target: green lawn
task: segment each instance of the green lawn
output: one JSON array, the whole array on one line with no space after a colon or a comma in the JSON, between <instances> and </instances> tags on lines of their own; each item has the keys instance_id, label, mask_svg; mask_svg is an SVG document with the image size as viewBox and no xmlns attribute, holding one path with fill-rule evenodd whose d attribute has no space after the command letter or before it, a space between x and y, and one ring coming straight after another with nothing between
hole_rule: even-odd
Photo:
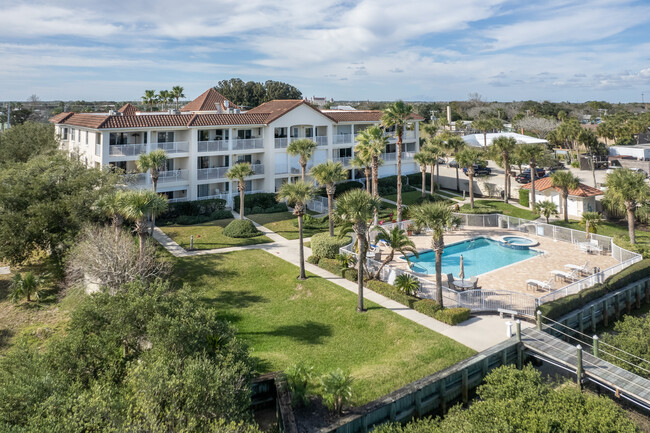
<instances>
[{"instance_id":1,"label":"green lawn","mask_svg":"<svg viewBox=\"0 0 650 433\"><path fill-rule=\"evenodd\" d=\"M324 279L311 275L307 281L297 282L298 267L262 251L252 250L209 256L200 256L176 259L175 276L180 282L190 282L205 302L214 307L218 315L232 322L238 329L239 335L246 341L258 363L257 368L259 373L283 370L298 362L314 367L314 372L318 377L339 367L353 376L354 404L361 405L415 380L445 368L473 355L474 351L446 337L427 329L370 302L366 302L367 312L362 314L356 312L356 295Z\"/></svg>"},{"instance_id":2,"label":"green lawn","mask_svg":"<svg viewBox=\"0 0 650 433\"><path fill-rule=\"evenodd\" d=\"M526 209L523 209L510 204L507 204L499 200L475 200L475 206L482 207L487 207L495 210L502 214L518 218L532 220L537 219L539 215ZM470 204L465 204L460 207L460 212L470 209Z\"/></svg>"},{"instance_id":3,"label":"green lawn","mask_svg":"<svg viewBox=\"0 0 650 433\"><path fill-rule=\"evenodd\" d=\"M194 225L173 225L160 227L164 232L183 248L189 249L190 245L190 236L194 235L194 249L200 250L240 246L273 242L270 238L262 235L251 238L230 238L222 234L223 228L233 219L222 219Z\"/></svg>"},{"instance_id":4,"label":"green lawn","mask_svg":"<svg viewBox=\"0 0 650 433\"><path fill-rule=\"evenodd\" d=\"M293 225L293 220L298 218L290 212L278 212L280 213L260 214L247 215L246 217L261 225L266 227L278 234L289 240L298 239L299 235L297 227ZM330 229L324 228L322 229L303 229L303 235L306 239L317 233L326 232ZM335 233L338 234L337 228L335 228Z\"/></svg>"},{"instance_id":5,"label":"green lawn","mask_svg":"<svg viewBox=\"0 0 650 433\"><path fill-rule=\"evenodd\" d=\"M603 221L598 224L597 229L597 234L612 237L622 237L625 241L629 242L627 222L623 221L621 224L607 221ZM641 247L646 249L650 248L650 232L641 230L637 228L635 235L637 244ZM574 220L570 220L568 224L563 221L554 221L552 224L577 230L584 231L586 226L579 221ZM619 246L625 247L623 244Z\"/></svg>"}]
</instances>

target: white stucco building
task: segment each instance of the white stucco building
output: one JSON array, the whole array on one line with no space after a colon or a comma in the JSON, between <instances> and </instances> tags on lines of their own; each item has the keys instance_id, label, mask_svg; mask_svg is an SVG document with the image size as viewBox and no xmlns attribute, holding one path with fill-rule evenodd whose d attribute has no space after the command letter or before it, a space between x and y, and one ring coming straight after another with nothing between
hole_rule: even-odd
<instances>
[{"instance_id":1,"label":"white stucco building","mask_svg":"<svg viewBox=\"0 0 650 433\"><path fill-rule=\"evenodd\" d=\"M549 141L525 135L511 132L501 132L499 133L487 133L485 137L482 133L466 135L462 137L467 145L473 147L478 147L491 146L495 139L502 136L515 138L515 140L519 143L548 144Z\"/></svg>"},{"instance_id":2,"label":"white stucco building","mask_svg":"<svg viewBox=\"0 0 650 433\"><path fill-rule=\"evenodd\" d=\"M600 190L581 183L580 182L577 188L569 190L567 205L568 215L580 218L584 212L592 212L597 211L596 204L596 197L605 193ZM551 201L557 205L558 211L562 215L564 205L560 189L556 187L552 186L552 181L550 177L546 177L535 181L535 198L536 202L547 200ZM528 183L520 188L529 190L529 197L532 193L532 184Z\"/></svg>"},{"instance_id":3,"label":"white stucco building","mask_svg":"<svg viewBox=\"0 0 650 433\"><path fill-rule=\"evenodd\" d=\"M307 168L327 160L341 161L347 167L354 153L355 135L369 126L379 124L382 111L356 110L320 110L302 100L274 100L244 112L211 88L178 111L158 112L138 112L133 105L128 104L114 113L62 113L51 118L64 149L80 157L89 167L115 166L130 174L127 179L135 187L146 187L151 184L147 173L137 173L136 162L140 154L157 149L164 149L169 157L166 169L159 176L158 191L165 194L173 201L221 198L230 200L237 186L224 176L230 167L240 161L250 162L255 173L248 181L247 192L276 192L283 183L299 178L300 168L297 157L290 157L286 152L287 143L300 138L310 138L319 145ZM419 150L418 122L424 119L414 114L404 133L402 173L406 174L420 171L412 156ZM396 141L393 130L386 130L389 142L382 157L384 163L380 168L380 176L396 175ZM362 178L350 170L350 179Z\"/></svg>"}]
</instances>

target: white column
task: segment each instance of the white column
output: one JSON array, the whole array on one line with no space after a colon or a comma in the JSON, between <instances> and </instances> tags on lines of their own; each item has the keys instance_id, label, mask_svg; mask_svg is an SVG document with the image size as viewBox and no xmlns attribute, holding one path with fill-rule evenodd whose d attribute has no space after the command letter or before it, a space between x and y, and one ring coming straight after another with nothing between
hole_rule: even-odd
<instances>
[{"instance_id":1,"label":"white column","mask_svg":"<svg viewBox=\"0 0 650 433\"><path fill-rule=\"evenodd\" d=\"M197 186L198 142L198 129L190 129L189 132L190 136L188 142L189 150L188 173L188 178L189 182L187 194L189 200L196 200L198 195Z\"/></svg>"}]
</instances>

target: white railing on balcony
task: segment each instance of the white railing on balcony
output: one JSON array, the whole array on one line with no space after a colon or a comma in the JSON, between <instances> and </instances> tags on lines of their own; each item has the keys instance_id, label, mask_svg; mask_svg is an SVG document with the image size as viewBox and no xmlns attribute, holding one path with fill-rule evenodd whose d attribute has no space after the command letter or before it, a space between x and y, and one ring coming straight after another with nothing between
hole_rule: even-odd
<instances>
[{"instance_id":1,"label":"white railing on balcony","mask_svg":"<svg viewBox=\"0 0 650 433\"><path fill-rule=\"evenodd\" d=\"M252 164L251 167L254 172L255 175L260 175L264 174L264 165L262 164Z\"/></svg>"},{"instance_id":2,"label":"white railing on balcony","mask_svg":"<svg viewBox=\"0 0 650 433\"><path fill-rule=\"evenodd\" d=\"M126 157L133 156L137 156L142 153L146 153L146 144L125 144L121 145L109 145L109 156L122 156Z\"/></svg>"},{"instance_id":3,"label":"white railing on balcony","mask_svg":"<svg viewBox=\"0 0 650 433\"><path fill-rule=\"evenodd\" d=\"M324 146L328 145L328 137L326 136L318 136L311 138L320 146Z\"/></svg>"},{"instance_id":4,"label":"white railing on balcony","mask_svg":"<svg viewBox=\"0 0 650 433\"><path fill-rule=\"evenodd\" d=\"M189 198L187 197L180 197L176 198L168 199L168 202L171 203L184 202L189 200Z\"/></svg>"},{"instance_id":5,"label":"white railing on balcony","mask_svg":"<svg viewBox=\"0 0 650 433\"><path fill-rule=\"evenodd\" d=\"M197 180L219 179L226 178L226 174L230 167L226 166L224 167L216 167L200 169L197 170Z\"/></svg>"},{"instance_id":6,"label":"white railing on balcony","mask_svg":"<svg viewBox=\"0 0 650 433\"><path fill-rule=\"evenodd\" d=\"M343 144L352 143L353 141L353 134L351 133L341 133L343 134L338 134L334 135L334 143L337 144Z\"/></svg>"},{"instance_id":7,"label":"white railing on balcony","mask_svg":"<svg viewBox=\"0 0 650 433\"><path fill-rule=\"evenodd\" d=\"M334 162L340 162L345 166L349 166L352 157L333 157L332 160Z\"/></svg>"},{"instance_id":8,"label":"white railing on balcony","mask_svg":"<svg viewBox=\"0 0 650 433\"><path fill-rule=\"evenodd\" d=\"M198 152L201 153L205 152L228 151L229 149L229 140L218 140L214 141L198 141Z\"/></svg>"},{"instance_id":9,"label":"white railing on balcony","mask_svg":"<svg viewBox=\"0 0 650 433\"><path fill-rule=\"evenodd\" d=\"M396 159L396 152L392 152L390 153L382 153L380 157L383 161L395 161Z\"/></svg>"},{"instance_id":10,"label":"white railing on balcony","mask_svg":"<svg viewBox=\"0 0 650 433\"><path fill-rule=\"evenodd\" d=\"M175 170L171 170L160 172L159 175L158 182L159 184L186 181L188 180L188 170L184 169L179 169Z\"/></svg>"},{"instance_id":11,"label":"white railing on balcony","mask_svg":"<svg viewBox=\"0 0 650 433\"><path fill-rule=\"evenodd\" d=\"M149 177L149 173L132 173L123 175L124 181L128 184L134 186L144 186L147 184Z\"/></svg>"},{"instance_id":12,"label":"white railing on balcony","mask_svg":"<svg viewBox=\"0 0 650 433\"><path fill-rule=\"evenodd\" d=\"M240 150L261 149L264 147L264 142L263 138L238 139L239 138L234 140L233 145L233 150Z\"/></svg>"},{"instance_id":13,"label":"white railing on balcony","mask_svg":"<svg viewBox=\"0 0 650 433\"><path fill-rule=\"evenodd\" d=\"M274 140L276 150L278 148L286 148L288 145L288 137L276 137Z\"/></svg>"},{"instance_id":14,"label":"white railing on balcony","mask_svg":"<svg viewBox=\"0 0 650 433\"><path fill-rule=\"evenodd\" d=\"M415 155L415 152L402 152L402 159L413 159Z\"/></svg>"},{"instance_id":15,"label":"white railing on balcony","mask_svg":"<svg viewBox=\"0 0 650 433\"><path fill-rule=\"evenodd\" d=\"M170 154L181 153L185 153L189 151L189 143L186 141L182 142L159 142L154 144L157 149L163 149L166 153Z\"/></svg>"}]
</instances>

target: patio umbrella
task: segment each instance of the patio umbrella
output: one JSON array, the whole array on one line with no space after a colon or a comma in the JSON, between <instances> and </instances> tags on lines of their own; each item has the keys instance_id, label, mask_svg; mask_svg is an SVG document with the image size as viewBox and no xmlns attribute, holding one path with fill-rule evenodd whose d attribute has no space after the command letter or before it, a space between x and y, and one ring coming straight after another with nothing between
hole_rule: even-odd
<instances>
[{"instance_id":1,"label":"patio umbrella","mask_svg":"<svg viewBox=\"0 0 650 433\"><path fill-rule=\"evenodd\" d=\"M464 279L465 274L464 273L464 262L463 255L460 255L460 271L458 276L460 279Z\"/></svg>"}]
</instances>

